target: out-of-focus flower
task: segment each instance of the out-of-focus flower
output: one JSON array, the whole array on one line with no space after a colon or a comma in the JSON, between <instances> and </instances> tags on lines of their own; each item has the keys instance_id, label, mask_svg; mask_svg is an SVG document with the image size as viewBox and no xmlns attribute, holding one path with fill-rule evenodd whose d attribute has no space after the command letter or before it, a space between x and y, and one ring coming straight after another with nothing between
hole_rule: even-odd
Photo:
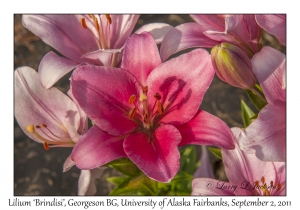
<instances>
[{"instance_id":1,"label":"out-of-focus flower","mask_svg":"<svg viewBox=\"0 0 300 210\"><path fill-rule=\"evenodd\" d=\"M201 164L199 168L196 171L194 175L194 178L215 178L213 171L212 162L211 164L209 156L206 146L201 146Z\"/></svg>"},{"instance_id":2,"label":"out-of-focus flower","mask_svg":"<svg viewBox=\"0 0 300 210\"><path fill-rule=\"evenodd\" d=\"M228 182L207 178L197 178L193 180L192 185L193 190L191 195L226 195L230 196L235 195L239 196L250 195L258 196L269 195L286 195L286 187L285 162L267 162L259 160L254 154L248 154L241 150L236 142L236 146L234 150L230 150L222 149L222 157L224 164L227 177L229 181ZM240 133L242 130L239 128L232 128L236 141Z\"/></svg>"},{"instance_id":3,"label":"out-of-focus flower","mask_svg":"<svg viewBox=\"0 0 300 210\"><path fill-rule=\"evenodd\" d=\"M278 50L266 46L252 58L252 64L254 72L261 86L268 103L259 113L257 118L242 132L239 138L239 142L241 149L254 153L260 159L264 161L285 161L286 157L286 95L285 84L286 62L286 56Z\"/></svg>"},{"instance_id":4,"label":"out-of-focus flower","mask_svg":"<svg viewBox=\"0 0 300 210\"><path fill-rule=\"evenodd\" d=\"M220 43L225 42L236 45L244 51L248 56L250 58L261 49L262 43L261 37L262 33L262 30L257 23L255 19L255 15L190 15L196 22L185 23L178 26L168 32L164 38L161 45L161 56L163 61L169 58L173 54L182 50L195 47L211 48Z\"/></svg>"},{"instance_id":5,"label":"out-of-focus flower","mask_svg":"<svg viewBox=\"0 0 300 210\"><path fill-rule=\"evenodd\" d=\"M49 149L49 147L73 147L80 137L87 129L87 119L85 114L76 105L70 98L56 88L45 89L40 83L38 73L33 69L29 67L21 67L15 70L15 117L21 128L27 136L36 141L44 144L45 149ZM72 166L72 161L68 158L65 163L64 170L66 170Z\"/></svg>"},{"instance_id":6,"label":"out-of-focus flower","mask_svg":"<svg viewBox=\"0 0 300 210\"><path fill-rule=\"evenodd\" d=\"M245 52L238 47L234 45L227 43L222 43L212 48L211 52L212 62L215 69L218 77L225 82L226 82L233 86L244 89L253 89L256 83L256 79L253 71L252 70L251 60L250 59Z\"/></svg>"},{"instance_id":7,"label":"out-of-focus flower","mask_svg":"<svg viewBox=\"0 0 300 210\"><path fill-rule=\"evenodd\" d=\"M43 86L49 88L63 76L80 64L87 63L95 65L116 66L120 61L122 49L126 40L132 32L140 15L23 15L22 20L24 26L42 39L46 43L54 48L67 58L61 57L53 52L46 54L42 60L39 67L39 72ZM148 31L152 33L158 43L161 42L163 36L173 27L164 23L154 23L145 25L135 33L140 33L144 31Z\"/></svg>"},{"instance_id":8,"label":"out-of-focus flower","mask_svg":"<svg viewBox=\"0 0 300 210\"><path fill-rule=\"evenodd\" d=\"M285 14L281 14L273 15L267 14L269 15L256 15L255 14L257 23L266 31L271 34L277 37L281 44L286 45L286 16Z\"/></svg>"},{"instance_id":9,"label":"out-of-focus flower","mask_svg":"<svg viewBox=\"0 0 300 210\"><path fill-rule=\"evenodd\" d=\"M214 74L209 54L204 50L199 49L162 63L154 40L150 34L145 33L132 35L127 41L123 55L121 69L101 66L82 65L75 70L71 78L71 84L74 96L82 108L95 124L81 139L72 150L72 159L79 168L84 170L98 167L117 158L127 157L133 161L146 175L155 180L168 183L175 175L179 168L179 156L178 145L195 144L214 145L230 149L234 148L232 133L225 123L218 118L198 109L202 101L204 94L211 82Z\"/></svg>"},{"instance_id":10,"label":"out-of-focus flower","mask_svg":"<svg viewBox=\"0 0 300 210\"><path fill-rule=\"evenodd\" d=\"M90 170L81 170L78 183L78 195L80 196L87 195L85 196L90 196L95 194L97 190L95 182L95 180L100 178L106 168L107 167L99 167L101 168L97 168Z\"/></svg>"}]
</instances>

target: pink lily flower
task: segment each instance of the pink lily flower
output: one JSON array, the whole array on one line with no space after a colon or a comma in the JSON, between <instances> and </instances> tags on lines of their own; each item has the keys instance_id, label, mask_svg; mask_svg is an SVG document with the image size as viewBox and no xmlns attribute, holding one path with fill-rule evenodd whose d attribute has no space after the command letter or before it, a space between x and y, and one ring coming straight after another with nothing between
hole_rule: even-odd
<instances>
[{"instance_id":1,"label":"pink lily flower","mask_svg":"<svg viewBox=\"0 0 300 210\"><path fill-rule=\"evenodd\" d=\"M197 178L192 181L192 187L193 189L191 195L225 195L231 196L235 195L239 196L254 195L252 196L275 195L286 195L286 181L285 162L267 162L259 160L254 154L248 154L240 149L237 143L238 138L243 129L237 128L231 128L236 140L236 146L234 150L230 150L222 149L222 156L227 177L229 181L227 182L209 178Z\"/></svg>"},{"instance_id":2,"label":"pink lily flower","mask_svg":"<svg viewBox=\"0 0 300 210\"><path fill-rule=\"evenodd\" d=\"M116 66L120 61L122 49L126 40L132 32L140 15L23 15L22 20L24 26L38 36L45 42L61 53L66 57L61 57L53 52L46 54L42 60L39 67L39 72L43 86L48 89L63 76L80 64L87 63L95 65ZM163 23L148 24L139 29L136 33L140 33L144 31L150 31L156 39L158 43L162 41L162 37L173 27Z\"/></svg>"},{"instance_id":3,"label":"pink lily flower","mask_svg":"<svg viewBox=\"0 0 300 210\"><path fill-rule=\"evenodd\" d=\"M264 161L285 161L286 157L286 93L285 86L286 60L286 56L278 50L266 46L252 58L252 64L254 72L261 86L268 103L259 113L257 119L252 122L241 134L239 138L239 142L241 149L246 150L244 151L255 153L258 158Z\"/></svg>"},{"instance_id":4,"label":"pink lily flower","mask_svg":"<svg viewBox=\"0 0 300 210\"><path fill-rule=\"evenodd\" d=\"M96 168L117 158L126 157L132 160L148 177L161 182L169 182L175 175L179 169L179 161L180 155L177 147L189 144L215 145L229 149L234 149L232 133L225 123L218 118L202 110L198 110L203 98L204 94L211 82L214 74L209 54L205 50L199 49L162 63L155 41L149 33L145 32L141 34L134 34L127 40L123 54L121 69L109 67L85 65L78 67L73 73L71 80L73 94L81 107L95 124L80 140L75 146L71 156L77 167L83 170Z\"/></svg>"},{"instance_id":5,"label":"pink lily flower","mask_svg":"<svg viewBox=\"0 0 300 210\"><path fill-rule=\"evenodd\" d=\"M273 35L279 40L282 45L286 45L286 15L284 14L279 14L277 15L255 15L256 20L257 22L264 30Z\"/></svg>"},{"instance_id":6,"label":"pink lily flower","mask_svg":"<svg viewBox=\"0 0 300 210\"><path fill-rule=\"evenodd\" d=\"M255 19L255 15L190 15L196 22L185 23L178 26L168 32L162 42L160 51L163 62L173 54L182 50L194 47L198 47L211 48L223 42L233 44L244 50L249 57L251 57L261 49L261 35L262 31Z\"/></svg>"},{"instance_id":7,"label":"pink lily flower","mask_svg":"<svg viewBox=\"0 0 300 210\"><path fill-rule=\"evenodd\" d=\"M71 99L57 89L55 88L45 89L40 83L38 73L33 69L29 67L21 67L15 70L15 117L24 133L36 142L43 143L45 149L49 149L49 147L73 147L80 137L87 129L87 117L76 105ZM64 165L64 171L68 170L73 164L70 158L67 158Z\"/></svg>"}]
</instances>

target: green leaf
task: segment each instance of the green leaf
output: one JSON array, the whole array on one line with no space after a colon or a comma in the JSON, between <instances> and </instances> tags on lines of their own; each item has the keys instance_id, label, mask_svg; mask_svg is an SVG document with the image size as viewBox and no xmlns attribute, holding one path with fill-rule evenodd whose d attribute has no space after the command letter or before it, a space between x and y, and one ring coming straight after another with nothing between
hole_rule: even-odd
<instances>
[{"instance_id":1,"label":"green leaf","mask_svg":"<svg viewBox=\"0 0 300 210\"><path fill-rule=\"evenodd\" d=\"M126 177L122 177L116 176L114 177L108 177L106 180L110 183L117 185L117 186L122 184L123 183L129 179Z\"/></svg>"},{"instance_id":2,"label":"green leaf","mask_svg":"<svg viewBox=\"0 0 300 210\"><path fill-rule=\"evenodd\" d=\"M181 153L180 162L180 171L183 171L189 174L194 174L195 170L196 172L197 166L196 168L197 156L196 147L192 145L193 146L188 146L183 149L180 153Z\"/></svg>"},{"instance_id":3,"label":"green leaf","mask_svg":"<svg viewBox=\"0 0 300 210\"><path fill-rule=\"evenodd\" d=\"M242 114L242 118L244 125L245 128L250 125L251 121L251 117L252 119L255 115L255 114L247 104L242 100L241 101L241 106Z\"/></svg>"},{"instance_id":4,"label":"green leaf","mask_svg":"<svg viewBox=\"0 0 300 210\"><path fill-rule=\"evenodd\" d=\"M254 93L250 90L246 90L246 92L249 98L253 104L257 109L259 112L267 103L264 101ZM262 90L260 86L256 84L256 86L257 90L261 92L262 96L263 94Z\"/></svg>"},{"instance_id":5,"label":"green leaf","mask_svg":"<svg viewBox=\"0 0 300 210\"><path fill-rule=\"evenodd\" d=\"M151 179L145 176L144 181L142 183L142 187L152 195L158 195L158 182Z\"/></svg>"},{"instance_id":6,"label":"green leaf","mask_svg":"<svg viewBox=\"0 0 300 210\"><path fill-rule=\"evenodd\" d=\"M212 147L208 147L209 151L211 152L217 157L222 160L222 158L221 149L219 148Z\"/></svg>"},{"instance_id":7,"label":"green leaf","mask_svg":"<svg viewBox=\"0 0 300 210\"><path fill-rule=\"evenodd\" d=\"M122 173L126 175L135 177L136 176L140 175L141 173L140 169L129 159L127 158L123 158L112 161L106 165L117 170Z\"/></svg>"},{"instance_id":8,"label":"green leaf","mask_svg":"<svg viewBox=\"0 0 300 210\"><path fill-rule=\"evenodd\" d=\"M113 196L120 195L148 195L146 196L153 195L158 195L158 191L157 182L153 180L152 180L143 174L139 176L134 178L135 177L125 177L123 182L114 189L113 189L109 195Z\"/></svg>"}]
</instances>

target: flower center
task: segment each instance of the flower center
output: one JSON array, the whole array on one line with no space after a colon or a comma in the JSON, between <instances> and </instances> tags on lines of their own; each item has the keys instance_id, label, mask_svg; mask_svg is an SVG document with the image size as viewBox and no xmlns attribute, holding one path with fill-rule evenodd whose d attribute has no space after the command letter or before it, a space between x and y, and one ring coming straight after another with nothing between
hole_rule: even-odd
<instances>
[{"instance_id":1,"label":"flower center","mask_svg":"<svg viewBox=\"0 0 300 210\"><path fill-rule=\"evenodd\" d=\"M112 19L111 19L110 15L106 14L105 16L107 21L106 23L102 23L101 19L98 20L95 15L89 15L89 18L91 18L93 23L94 28L97 31L98 37L95 37L95 39L98 45L99 49L111 49L110 43L111 35L110 27L112 23ZM80 22L83 28L86 29L92 30L93 28L89 28L87 24L86 25L86 20L85 18L81 18Z\"/></svg>"},{"instance_id":2,"label":"flower center","mask_svg":"<svg viewBox=\"0 0 300 210\"><path fill-rule=\"evenodd\" d=\"M273 190L279 191L281 189L281 185L278 181L278 183L273 183L275 182L271 181L270 182L268 185L265 181L265 179L263 175L260 182L259 180L258 182L258 180L254 182L254 188L258 189L259 190L263 193L261 194L265 196L269 196L275 191Z\"/></svg>"},{"instance_id":3,"label":"flower center","mask_svg":"<svg viewBox=\"0 0 300 210\"><path fill-rule=\"evenodd\" d=\"M156 100L151 110L149 109L148 104L148 99L147 95L148 87L146 86L142 87L143 91L144 92L140 94L139 99L142 105L142 109L140 110L137 105L136 102L137 96L133 94L133 95L130 96L129 101L128 99L129 104L133 104L134 106L128 113L128 117L133 120L137 122L138 122L138 124L142 125L142 128L148 130L152 130L156 128L156 122L161 116L164 112L165 111L163 106L161 102L161 97L159 93L155 93L154 97ZM155 109L156 106L156 111Z\"/></svg>"},{"instance_id":4,"label":"flower center","mask_svg":"<svg viewBox=\"0 0 300 210\"><path fill-rule=\"evenodd\" d=\"M43 124L37 125L35 126L31 124L26 127L26 130L40 140L43 141L44 148L47 150L49 149L49 144L52 145L66 145L66 141L73 142L71 141L73 140L60 137L53 133L47 126L48 125L41 123Z\"/></svg>"}]
</instances>

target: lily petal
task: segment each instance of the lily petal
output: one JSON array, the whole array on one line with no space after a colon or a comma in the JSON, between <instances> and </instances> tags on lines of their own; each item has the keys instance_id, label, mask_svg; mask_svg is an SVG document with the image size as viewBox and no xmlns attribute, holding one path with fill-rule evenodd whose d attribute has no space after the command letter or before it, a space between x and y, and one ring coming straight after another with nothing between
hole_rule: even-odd
<instances>
[{"instance_id":1,"label":"lily petal","mask_svg":"<svg viewBox=\"0 0 300 210\"><path fill-rule=\"evenodd\" d=\"M96 168L118 158L127 157L123 149L123 141L122 137L118 137L112 136L105 132L96 126L91 127L80 139L76 144L73 149L71 156L72 159L75 163L77 167L83 170L92 169Z\"/></svg>"},{"instance_id":2,"label":"lily petal","mask_svg":"<svg viewBox=\"0 0 300 210\"><path fill-rule=\"evenodd\" d=\"M193 188L191 195L197 196L201 195L214 196L221 196L219 195L227 196L231 196L235 195L232 189L220 189L220 186L223 184L227 186L231 186L231 184L230 183L217 180L209 178L197 178L192 180L192 190ZM218 187L219 185L219 189Z\"/></svg>"},{"instance_id":3,"label":"lily petal","mask_svg":"<svg viewBox=\"0 0 300 210\"><path fill-rule=\"evenodd\" d=\"M155 130L153 136L149 138L145 133L135 133L128 136L124 141L124 149L129 158L149 177L157 181L162 182L168 182L175 176L179 169L179 161L180 155L177 146L181 139L181 136L179 132L174 126L168 125L162 125Z\"/></svg>"},{"instance_id":4,"label":"lily petal","mask_svg":"<svg viewBox=\"0 0 300 210\"><path fill-rule=\"evenodd\" d=\"M241 150L237 144L235 150L226 150L222 149L222 155L226 173L227 177L231 184L237 185L238 187L236 191L236 195L245 195L245 193L249 195L261 195L260 189L254 187L255 181L261 181L263 176L268 185L272 180L276 185L277 179L277 172L276 168L273 162L267 162L259 160L254 154L248 154ZM232 132L234 133L236 141L237 137L240 136L243 131L239 128L232 128Z\"/></svg>"},{"instance_id":5,"label":"lily petal","mask_svg":"<svg viewBox=\"0 0 300 210\"><path fill-rule=\"evenodd\" d=\"M204 34L206 28L201 27L199 24L195 23L186 23L178 26L173 29L170 30L165 36L161 44L160 52L162 60L163 61L167 60L171 55L182 50L194 47L203 47L210 48L220 43L220 42L211 39L205 35Z\"/></svg>"},{"instance_id":6,"label":"lily petal","mask_svg":"<svg viewBox=\"0 0 300 210\"><path fill-rule=\"evenodd\" d=\"M91 196L95 194L97 190L95 183L95 181L96 179L101 177L106 167L99 167L101 168L97 168L90 170L81 170L81 171L78 183L78 195L81 196L87 195L85 196Z\"/></svg>"},{"instance_id":7,"label":"lily petal","mask_svg":"<svg viewBox=\"0 0 300 210\"><path fill-rule=\"evenodd\" d=\"M138 96L141 91L141 88L133 75L126 71L121 69L107 67L86 65L82 65L75 70L71 78L72 93L80 106L94 123L103 130L113 135L124 135L136 128L136 124L128 115L130 108L128 100L132 94Z\"/></svg>"},{"instance_id":8,"label":"lily petal","mask_svg":"<svg viewBox=\"0 0 300 210\"><path fill-rule=\"evenodd\" d=\"M182 140L178 146L183 146L187 144L207 145L211 145L216 146L230 150L235 148L235 143L233 135L229 127L222 120L215 116L209 113L202 110L199 110L193 119L177 127L180 132L182 136Z\"/></svg>"},{"instance_id":9,"label":"lily petal","mask_svg":"<svg viewBox=\"0 0 300 210\"><path fill-rule=\"evenodd\" d=\"M111 43L114 49L118 49L123 47L125 43L127 38L129 37L133 30L138 20L140 15L111 15L112 23L111 36Z\"/></svg>"},{"instance_id":10,"label":"lily petal","mask_svg":"<svg viewBox=\"0 0 300 210\"><path fill-rule=\"evenodd\" d=\"M38 71L40 76L40 81L43 86L47 89L48 89L53 86L56 82L66 74L72 70L77 66L79 65L79 64L68 59L59 56L53 52L51 51L44 56L40 63Z\"/></svg>"},{"instance_id":11,"label":"lily petal","mask_svg":"<svg viewBox=\"0 0 300 210\"><path fill-rule=\"evenodd\" d=\"M145 31L150 33L153 37L156 43L156 44L160 44L162 41L164 37L170 30L174 28L174 27L168 24L164 23L149 23L151 24L146 24L144 25L135 32L136 34L140 34Z\"/></svg>"},{"instance_id":12,"label":"lily petal","mask_svg":"<svg viewBox=\"0 0 300 210\"><path fill-rule=\"evenodd\" d=\"M286 104L282 102L278 101L275 103L266 105L259 113L257 119L253 121L239 137L239 143L242 150L248 151L250 147L251 151L255 150L256 157L264 161L270 161L274 162L281 161L285 161L286 153Z\"/></svg>"},{"instance_id":13,"label":"lily petal","mask_svg":"<svg viewBox=\"0 0 300 210\"><path fill-rule=\"evenodd\" d=\"M81 58L81 59L87 63L93 64L94 65L103 66L114 67L121 61L122 49L108 49L104 50L100 49L100 50L95 51L84 54Z\"/></svg>"},{"instance_id":14,"label":"lily petal","mask_svg":"<svg viewBox=\"0 0 300 210\"><path fill-rule=\"evenodd\" d=\"M89 19L88 16L76 15L22 15L22 22L24 26L38 36L47 44L51 46L68 58L76 62L80 63L80 59L81 55L98 49L98 46L93 34L90 30L86 30L80 23L81 18Z\"/></svg>"},{"instance_id":15,"label":"lily petal","mask_svg":"<svg viewBox=\"0 0 300 210\"><path fill-rule=\"evenodd\" d=\"M279 51L271 47L265 46L259 53L255 54L251 61L252 63L253 70L262 88L267 100L269 103L278 100L285 102L286 100L286 91L282 88L285 87L285 83L283 79L283 75L285 75L286 69L286 56Z\"/></svg>"},{"instance_id":16,"label":"lily petal","mask_svg":"<svg viewBox=\"0 0 300 210\"><path fill-rule=\"evenodd\" d=\"M71 167L75 165L76 164L72 161L71 156L70 154L65 161L63 167L63 172L66 172L71 169Z\"/></svg>"},{"instance_id":17,"label":"lily petal","mask_svg":"<svg viewBox=\"0 0 300 210\"><path fill-rule=\"evenodd\" d=\"M184 123L193 118L197 112L205 93L209 86L213 78L215 72L212 65L210 56L206 50L201 49L197 49L179 56L163 63L152 71L147 79L146 83L148 87L148 95L149 107L154 107L156 101L155 94L158 93L161 95L161 102L164 107L164 112L161 116L160 122L175 125L179 125Z\"/></svg>"},{"instance_id":18,"label":"lily petal","mask_svg":"<svg viewBox=\"0 0 300 210\"><path fill-rule=\"evenodd\" d=\"M257 23L265 30L269 33L277 37L281 44L286 45L286 15L273 15L267 14L269 15L256 15L255 14Z\"/></svg>"},{"instance_id":19,"label":"lily petal","mask_svg":"<svg viewBox=\"0 0 300 210\"><path fill-rule=\"evenodd\" d=\"M146 32L142 32L144 33L138 35L134 34L127 40L123 53L121 68L125 69L133 74L142 85L145 85L145 82L150 72L157 66L161 63L160 56L155 42L150 34Z\"/></svg>"}]
</instances>

